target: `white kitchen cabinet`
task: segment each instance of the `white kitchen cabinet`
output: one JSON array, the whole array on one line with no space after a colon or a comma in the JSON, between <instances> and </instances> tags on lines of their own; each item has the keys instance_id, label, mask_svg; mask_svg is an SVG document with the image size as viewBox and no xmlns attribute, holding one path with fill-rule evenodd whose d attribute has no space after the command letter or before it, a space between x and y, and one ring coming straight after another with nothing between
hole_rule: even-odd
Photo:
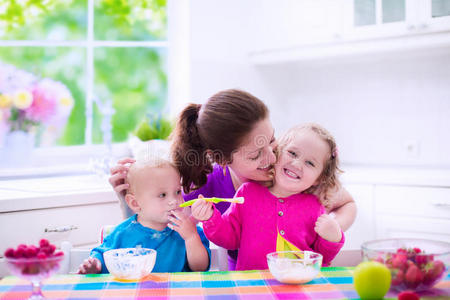
<instances>
[{"instance_id":1,"label":"white kitchen cabinet","mask_svg":"<svg viewBox=\"0 0 450 300\"><path fill-rule=\"evenodd\" d=\"M439 219L419 217L411 217L399 215L377 215L376 220L377 227L376 228L376 239L397 238L420 238L436 240L450 242L450 219Z\"/></svg>"},{"instance_id":2,"label":"white kitchen cabinet","mask_svg":"<svg viewBox=\"0 0 450 300\"><path fill-rule=\"evenodd\" d=\"M368 167L342 166L345 171L341 178L343 185L353 197L356 203L358 210L355 222L346 233L346 243L343 249L348 250L359 249L363 242L375 239L398 238L425 238L450 242L450 171L445 169Z\"/></svg>"},{"instance_id":3,"label":"white kitchen cabinet","mask_svg":"<svg viewBox=\"0 0 450 300\"><path fill-rule=\"evenodd\" d=\"M0 258L7 247L16 247L19 243L35 244L42 238L46 238L59 247L61 241L69 241L74 247L95 244L98 240L101 226L119 223L122 219L120 207L116 196L106 179L95 175L75 175L73 176L65 176L28 178L0 181L0 228L3 228L0 232Z\"/></svg>"},{"instance_id":4,"label":"white kitchen cabinet","mask_svg":"<svg viewBox=\"0 0 450 300\"><path fill-rule=\"evenodd\" d=\"M0 228L3 228L1 235L0 253L4 254L4 250L8 247L16 247L19 243L30 244L37 244L41 238L46 238L59 247L62 241L69 241L74 247L98 243L101 226L112 224L118 224L122 219L121 212L117 201L111 201L108 203L99 203L91 205L83 205L51 208L19 211L0 214Z\"/></svg>"},{"instance_id":5,"label":"white kitchen cabinet","mask_svg":"<svg viewBox=\"0 0 450 300\"><path fill-rule=\"evenodd\" d=\"M356 39L386 38L390 37L430 33L450 30L450 1L446 0L346 0L344 7L344 34L346 38L351 40Z\"/></svg>"},{"instance_id":6,"label":"white kitchen cabinet","mask_svg":"<svg viewBox=\"0 0 450 300\"><path fill-rule=\"evenodd\" d=\"M419 16L418 21L419 29L424 29L430 32L446 31L450 30L450 0L430 0L420 1L418 0L421 6L419 9Z\"/></svg>"},{"instance_id":7,"label":"white kitchen cabinet","mask_svg":"<svg viewBox=\"0 0 450 300\"><path fill-rule=\"evenodd\" d=\"M415 0L392 0L388 1L380 0L346 0L344 12L344 26L345 36L350 39L368 39L382 37L387 37L411 34L413 33L411 24L416 18L416 8L417 4Z\"/></svg>"},{"instance_id":8,"label":"white kitchen cabinet","mask_svg":"<svg viewBox=\"0 0 450 300\"><path fill-rule=\"evenodd\" d=\"M411 51L422 51L428 49L443 49L450 48L450 0L316 0L284 0L279 2L266 1L264 7L255 10L251 28L253 42L249 54L249 61L256 65L264 65L329 58L336 58L348 56Z\"/></svg>"},{"instance_id":9,"label":"white kitchen cabinet","mask_svg":"<svg viewBox=\"0 0 450 300\"><path fill-rule=\"evenodd\" d=\"M279 1L267 0L262 0L258 6L254 8L251 22L252 42L252 51L263 51L281 48L287 48L315 43L331 42L340 39L342 31L342 8L341 1L329 0L283 0Z\"/></svg>"},{"instance_id":10,"label":"white kitchen cabinet","mask_svg":"<svg viewBox=\"0 0 450 300\"><path fill-rule=\"evenodd\" d=\"M415 238L427 238L441 240L450 242L450 187L441 187L399 186L379 185L375 187L376 221L376 234L377 238L409 237Z\"/></svg>"}]
</instances>

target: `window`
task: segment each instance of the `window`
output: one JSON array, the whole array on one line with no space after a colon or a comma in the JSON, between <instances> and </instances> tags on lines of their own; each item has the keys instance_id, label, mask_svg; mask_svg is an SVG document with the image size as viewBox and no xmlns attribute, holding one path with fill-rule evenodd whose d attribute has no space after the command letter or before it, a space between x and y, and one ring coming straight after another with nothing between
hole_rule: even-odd
<instances>
[{"instance_id":1,"label":"window","mask_svg":"<svg viewBox=\"0 0 450 300\"><path fill-rule=\"evenodd\" d=\"M75 103L67 122L55 140L42 139L42 134L37 136L36 146L64 146L101 144L110 130L112 142L124 142L146 114L161 113L167 111L167 56L168 50L166 0L134 0L122 1L100 0L49 0L45 1L4 1L0 5L0 62L11 65L40 77L47 77L61 82L69 88ZM112 128L108 129L101 121L110 116ZM110 115L108 104L114 109L115 113Z\"/></svg>"}]
</instances>

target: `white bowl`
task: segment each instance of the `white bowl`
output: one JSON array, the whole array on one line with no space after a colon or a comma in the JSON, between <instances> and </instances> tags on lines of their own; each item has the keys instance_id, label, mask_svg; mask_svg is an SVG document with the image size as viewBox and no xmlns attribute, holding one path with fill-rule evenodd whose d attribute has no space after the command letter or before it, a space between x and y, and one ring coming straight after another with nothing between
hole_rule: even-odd
<instances>
[{"instance_id":1,"label":"white bowl","mask_svg":"<svg viewBox=\"0 0 450 300\"><path fill-rule=\"evenodd\" d=\"M322 255L311 251L280 251L267 254L267 259L270 272L280 282L288 284L299 284L306 283L314 279L320 271L322 263Z\"/></svg>"},{"instance_id":2,"label":"white bowl","mask_svg":"<svg viewBox=\"0 0 450 300\"><path fill-rule=\"evenodd\" d=\"M104 252L104 258L107 269L112 275L119 279L134 280L138 280L150 274L155 264L157 251L153 249L143 248L123 248L119 249L115 249Z\"/></svg>"}]
</instances>

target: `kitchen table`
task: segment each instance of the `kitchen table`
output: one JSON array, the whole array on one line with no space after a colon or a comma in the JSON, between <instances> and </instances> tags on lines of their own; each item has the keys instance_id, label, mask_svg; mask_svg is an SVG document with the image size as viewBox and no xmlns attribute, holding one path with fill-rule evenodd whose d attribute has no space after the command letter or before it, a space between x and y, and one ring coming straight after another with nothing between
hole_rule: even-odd
<instances>
[{"instance_id":1,"label":"kitchen table","mask_svg":"<svg viewBox=\"0 0 450 300\"><path fill-rule=\"evenodd\" d=\"M337 267L333 268L322 268L319 276L311 282L301 285L288 285L282 284L275 280L269 271L241 271L219 272L173 273L155 273L140 282L130 282L118 281L108 274L82 275L57 275L45 281L42 289L45 297L52 299L256 299L260 300L271 299L353 299L359 298L353 287L352 268ZM0 282L0 299L26 299L31 293L29 283L17 277L4 277ZM430 291L421 294L421 298L440 299L450 299L450 276L448 276ZM394 292L389 292L386 298L396 299L398 295Z\"/></svg>"}]
</instances>

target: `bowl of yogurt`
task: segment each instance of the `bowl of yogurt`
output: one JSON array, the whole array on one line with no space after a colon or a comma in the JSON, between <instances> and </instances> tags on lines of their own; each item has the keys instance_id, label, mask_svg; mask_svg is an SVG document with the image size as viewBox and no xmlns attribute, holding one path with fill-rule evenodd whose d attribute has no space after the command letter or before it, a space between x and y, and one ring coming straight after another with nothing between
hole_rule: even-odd
<instances>
[{"instance_id":1,"label":"bowl of yogurt","mask_svg":"<svg viewBox=\"0 0 450 300\"><path fill-rule=\"evenodd\" d=\"M279 282L287 284L301 284L306 283L314 279L320 271L323 258L321 254L310 251L278 251L267 254L267 260L269 269L271 273Z\"/></svg>"},{"instance_id":2,"label":"bowl of yogurt","mask_svg":"<svg viewBox=\"0 0 450 300\"><path fill-rule=\"evenodd\" d=\"M104 252L104 258L107 269L113 276L119 279L130 280L139 280L150 274L155 264L157 251L153 249L143 248L138 247L136 248L124 248L111 250Z\"/></svg>"}]
</instances>

